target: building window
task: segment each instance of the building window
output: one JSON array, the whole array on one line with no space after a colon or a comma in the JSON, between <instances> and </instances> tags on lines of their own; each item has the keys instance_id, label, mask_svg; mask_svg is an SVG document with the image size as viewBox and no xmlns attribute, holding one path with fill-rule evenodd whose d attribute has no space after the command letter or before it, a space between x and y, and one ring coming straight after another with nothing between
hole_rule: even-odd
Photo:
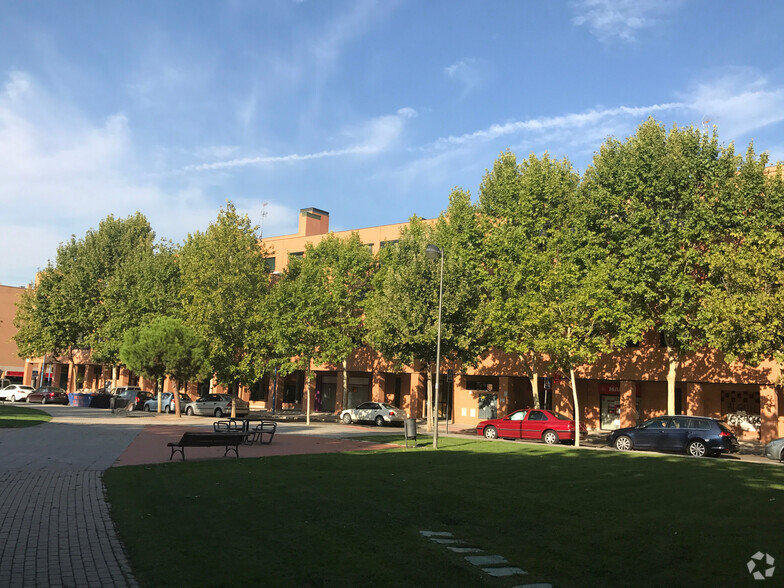
<instances>
[{"instance_id":1,"label":"building window","mask_svg":"<svg viewBox=\"0 0 784 588\"><path fill-rule=\"evenodd\" d=\"M300 252L290 252L288 255L290 259L293 258L300 259L304 256L304 252L302 251L298 251Z\"/></svg>"},{"instance_id":2,"label":"building window","mask_svg":"<svg viewBox=\"0 0 784 588\"><path fill-rule=\"evenodd\" d=\"M385 247L394 245L398 243L398 240L390 240L388 241L381 241L380 244L380 248L385 248Z\"/></svg>"},{"instance_id":3,"label":"building window","mask_svg":"<svg viewBox=\"0 0 784 588\"><path fill-rule=\"evenodd\" d=\"M275 270L276 258L274 257L269 257L264 260L270 273L274 272Z\"/></svg>"}]
</instances>

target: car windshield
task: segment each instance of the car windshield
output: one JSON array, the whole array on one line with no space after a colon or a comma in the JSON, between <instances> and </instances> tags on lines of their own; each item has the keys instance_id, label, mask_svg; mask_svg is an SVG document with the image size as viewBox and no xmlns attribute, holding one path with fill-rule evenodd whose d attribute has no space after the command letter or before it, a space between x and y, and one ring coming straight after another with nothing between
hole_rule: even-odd
<instances>
[{"instance_id":1,"label":"car windshield","mask_svg":"<svg viewBox=\"0 0 784 588\"><path fill-rule=\"evenodd\" d=\"M560 413L554 412L552 413L557 419L562 420L572 420L571 417L569 417Z\"/></svg>"},{"instance_id":2,"label":"car windshield","mask_svg":"<svg viewBox=\"0 0 784 588\"><path fill-rule=\"evenodd\" d=\"M384 403L383 403L380 405L384 408L391 410L399 410L398 408L390 404Z\"/></svg>"}]
</instances>

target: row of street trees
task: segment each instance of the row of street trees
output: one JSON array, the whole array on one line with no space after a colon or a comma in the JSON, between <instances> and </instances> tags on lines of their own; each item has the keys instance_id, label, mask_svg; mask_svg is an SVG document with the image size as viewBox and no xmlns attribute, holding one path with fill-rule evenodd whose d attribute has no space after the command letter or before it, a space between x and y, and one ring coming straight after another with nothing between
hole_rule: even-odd
<instances>
[{"instance_id":1,"label":"row of street trees","mask_svg":"<svg viewBox=\"0 0 784 588\"><path fill-rule=\"evenodd\" d=\"M203 365L186 375L165 372L179 379L213 373L223 385L250 385L275 368L284 374L302 368L309 382L311 364L341 365L358 348L368 344L398 366L420 362L428 373L428 416L437 338L438 263L426 258L425 246L435 243L445 254L441 358L470 365L492 346L520 359L536 391L541 373L568 373L578 418L576 368L618 348L638 342L647 331L658 330L666 344L668 361L668 411L674 412L676 372L685 353L708 346L752 363L783 356L784 277L784 188L781 173L765 175L766 155L757 156L751 146L743 157L718 142L718 136L692 128L671 128L648 119L628 140L607 139L582 177L566 161L532 155L520 163L511 152L502 153L482 180L476 203L465 190L454 189L446 209L434 223L413 217L396 244L372 255L356 234L344 239L329 234L288 265L276 281L270 278L256 228L229 203L205 232L190 235L180 247L156 242L141 214L122 220L108 218L81 240L73 239L59 248L55 261L42 271L36 287L23 294L16 319L20 352L28 356L61 355L80 347L90 347L96 360L114 364L123 362L142 373L133 356L120 352L126 336L166 315L194 333L193 344L203 350ZM305 395L305 412L310 415L310 396Z\"/></svg>"}]
</instances>

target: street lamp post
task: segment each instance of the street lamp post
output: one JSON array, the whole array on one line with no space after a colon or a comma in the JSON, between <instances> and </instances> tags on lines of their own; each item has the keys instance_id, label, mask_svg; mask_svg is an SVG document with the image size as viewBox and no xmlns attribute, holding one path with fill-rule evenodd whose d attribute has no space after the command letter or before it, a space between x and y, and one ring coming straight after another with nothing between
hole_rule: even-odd
<instances>
[{"instance_id":1,"label":"street lamp post","mask_svg":"<svg viewBox=\"0 0 784 588\"><path fill-rule=\"evenodd\" d=\"M433 446L436 450L438 447L438 411L439 393L440 371L440 360L442 303L443 295L443 280L444 258L443 250L435 245L429 244L426 248L426 256L430 259L436 259L440 257L440 271L439 294L438 318L437 341L436 376L434 402L434 423Z\"/></svg>"}]
</instances>

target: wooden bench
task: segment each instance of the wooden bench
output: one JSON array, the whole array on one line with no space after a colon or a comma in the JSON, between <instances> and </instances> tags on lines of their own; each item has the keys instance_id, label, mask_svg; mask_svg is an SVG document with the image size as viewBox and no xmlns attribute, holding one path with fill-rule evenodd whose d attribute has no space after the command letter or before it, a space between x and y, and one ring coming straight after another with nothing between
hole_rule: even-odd
<instances>
[{"instance_id":1,"label":"wooden bench","mask_svg":"<svg viewBox=\"0 0 784 588\"><path fill-rule=\"evenodd\" d=\"M175 453L179 452L184 462L184 447L200 447L225 446L224 458L232 450L238 458L238 446L245 441L250 433L239 431L224 431L222 432L185 432L178 442L170 442L166 445L171 448L171 453L170 460L172 460Z\"/></svg>"}]
</instances>

